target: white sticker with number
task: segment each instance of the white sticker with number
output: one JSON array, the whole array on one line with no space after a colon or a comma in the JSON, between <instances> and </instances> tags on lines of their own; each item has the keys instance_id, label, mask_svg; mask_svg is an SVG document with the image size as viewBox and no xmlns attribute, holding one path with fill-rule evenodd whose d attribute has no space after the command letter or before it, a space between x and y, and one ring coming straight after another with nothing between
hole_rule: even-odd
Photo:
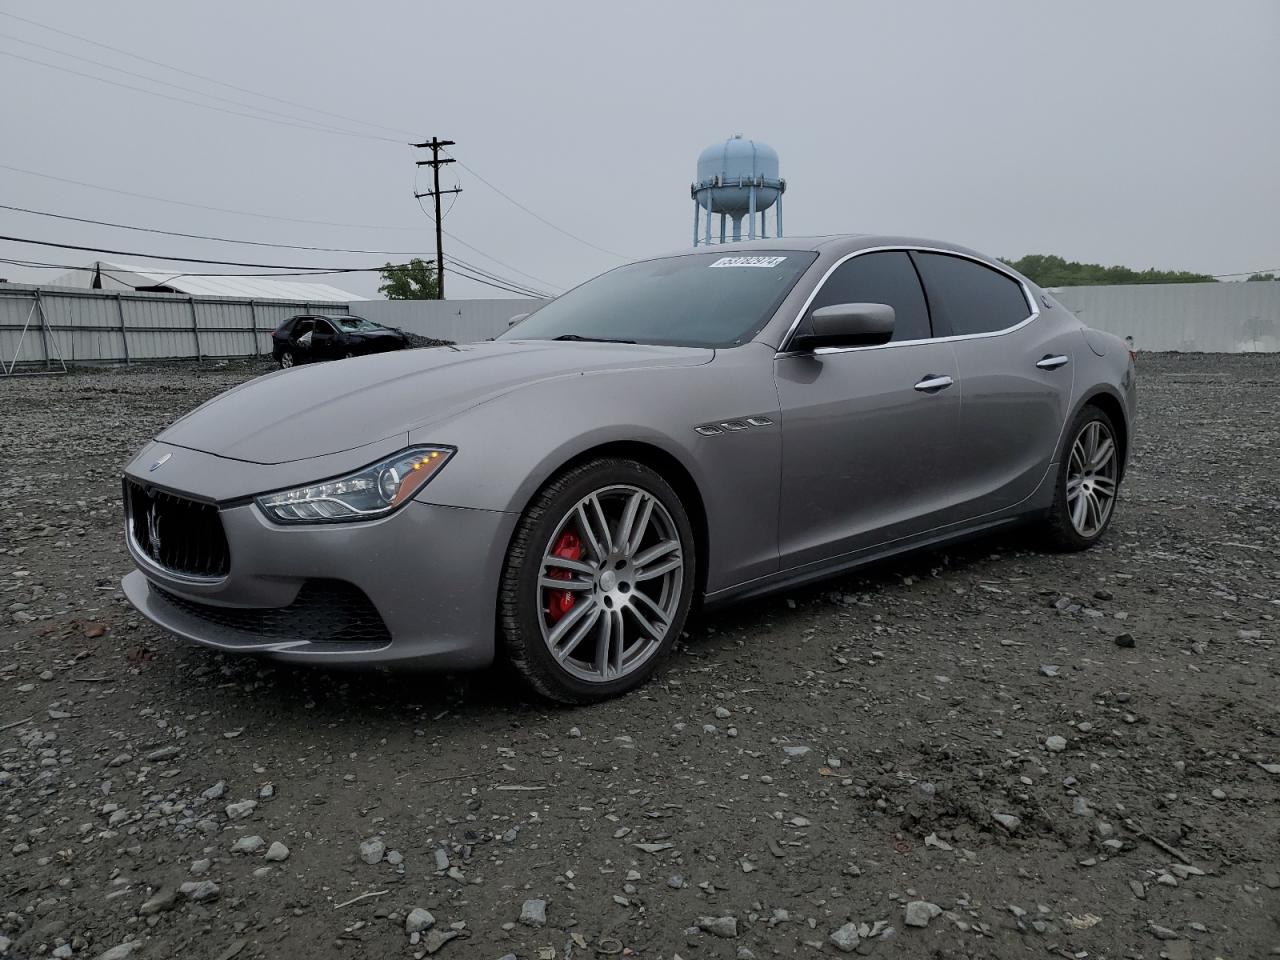
<instances>
[{"instance_id":1,"label":"white sticker with number","mask_svg":"<svg viewBox=\"0 0 1280 960\"><path fill-rule=\"evenodd\" d=\"M732 256L721 258L709 265L713 268L738 267L771 268L778 266L786 260L786 256Z\"/></svg>"}]
</instances>

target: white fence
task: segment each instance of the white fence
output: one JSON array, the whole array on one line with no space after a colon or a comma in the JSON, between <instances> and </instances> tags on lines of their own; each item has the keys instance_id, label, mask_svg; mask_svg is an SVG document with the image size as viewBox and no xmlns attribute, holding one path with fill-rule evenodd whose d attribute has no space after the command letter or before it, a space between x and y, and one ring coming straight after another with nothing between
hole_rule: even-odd
<instances>
[{"instance_id":1,"label":"white fence","mask_svg":"<svg viewBox=\"0 0 1280 960\"><path fill-rule=\"evenodd\" d=\"M62 363L147 360L175 358L230 358L270 353L270 332L288 316L308 312L348 314L348 304L292 301L191 297L171 294L124 292L4 284L0 284L0 358L6 370L61 369Z\"/></svg>"},{"instance_id":2,"label":"white fence","mask_svg":"<svg viewBox=\"0 0 1280 960\"><path fill-rule=\"evenodd\" d=\"M458 343L479 341L493 337L505 331L514 315L530 312L545 301L529 299L478 299L472 300L415 301L411 300L389 301L370 300L350 303L351 312L375 322L400 328L410 333Z\"/></svg>"},{"instance_id":3,"label":"white fence","mask_svg":"<svg viewBox=\"0 0 1280 960\"><path fill-rule=\"evenodd\" d=\"M1132 336L1138 350L1151 351L1239 353L1280 351L1280 282L1215 282L1187 284L1147 284L1053 288L1050 293L1088 325L1122 336Z\"/></svg>"}]
</instances>

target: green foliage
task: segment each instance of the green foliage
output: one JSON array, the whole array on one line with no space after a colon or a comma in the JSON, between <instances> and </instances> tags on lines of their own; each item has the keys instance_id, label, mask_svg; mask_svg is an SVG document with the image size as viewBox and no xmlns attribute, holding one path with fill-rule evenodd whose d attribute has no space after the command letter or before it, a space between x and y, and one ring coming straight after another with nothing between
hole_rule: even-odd
<instances>
[{"instance_id":1,"label":"green foliage","mask_svg":"<svg viewBox=\"0 0 1280 960\"><path fill-rule=\"evenodd\" d=\"M1256 273L1251 275L1246 279L1249 281L1280 281L1280 274L1274 273Z\"/></svg>"},{"instance_id":2,"label":"green foliage","mask_svg":"<svg viewBox=\"0 0 1280 960\"><path fill-rule=\"evenodd\" d=\"M1107 266L1069 261L1055 255L1032 254L1004 262L1042 287L1153 283L1180 283L1215 282L1214 276L1184 271L1168 271L1151 269L1138 271L1122 266Z\"/></svg>"},{"instance_id":3,"label":"green foliage","mask_svg":"<svg viewBox=\"0 0 1280 960\"><path fill-rule=\"evenodd\" d=\"M380 272L383 279L378 291L390 300L425 300L438 299L438 288L435 267L415 257L406 265L393 265L389 263Z\"/></svg>"}]
</instances>

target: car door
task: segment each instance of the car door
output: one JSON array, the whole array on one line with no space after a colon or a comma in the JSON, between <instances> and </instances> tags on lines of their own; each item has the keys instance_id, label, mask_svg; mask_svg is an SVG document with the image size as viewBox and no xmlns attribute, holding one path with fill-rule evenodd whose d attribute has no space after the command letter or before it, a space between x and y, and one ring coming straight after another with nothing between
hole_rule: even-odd
<instances>
[{"instance_id":1,"label":"car door","mask_svg":"<svg viewBox=\"0 0 1280 960\"><path fill-rule=\"evenodd\" d=\"M962 520L980 516L1020 503L1035 491L1052 462L1069 408L1075 365L1074 348L1079 339L1074 330L1051 315L1042 315L1028 288L1019 279L992 266L964 256L939 252L916 251L912 255L926 290L936 326L951 339L963 385L960 436L964 456L951 464L949 474L963 497Z\"/></svg>"},{"instance_id":2,"label":"car door","mask_svg":"<svg viewBox=\"0 0 1280 960\"><path fill-rule=\"evenodd\" d=\"M295 362L306 362L313 359L312 345L315 321L314 317L299 317L289 333L289 345L295 357Z\"/></svg>"},{"instance_id":3,"label":"car door","mask_svg":"<svg viewBox=\"0 0 1280 960\"><path fill-rule=\"evenodd\" d=\"M783 441L779 535L781 565L784 570L858 551L929 529L947 500L947 466L956 454L960 411L960 376L950 343L933 339L928 306L915 269L905 250L858 253L834 268L806 306L804 318L823 305L859 302L885 303L895 308L894 338L886 345L801 352L782 350L775 360L775 378L779 396Z\"/></svg>"},{"instance_id":4,"label":"car door","mask_svg":"<svg viewBox=\"0 0 1280 960\"><path fill-rule=\"evenodd\" d=\"M311 348L313 358L319 360L330 360L339 358L339 345L337 332L331 323L323 317L316 317L314 323Z\"/></svg>"}]
</instances>

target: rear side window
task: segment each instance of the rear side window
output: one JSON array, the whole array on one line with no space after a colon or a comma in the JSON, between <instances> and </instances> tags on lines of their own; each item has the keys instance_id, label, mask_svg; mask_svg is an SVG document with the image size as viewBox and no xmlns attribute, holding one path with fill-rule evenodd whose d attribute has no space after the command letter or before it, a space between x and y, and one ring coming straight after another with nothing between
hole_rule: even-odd
<instances>
[{"instance_id":1,"label":"rear side window","mask_svg":"<svg viewBox=\"0 0 1280 960\"><path fill-rule=\"evenodd\" d=\"M967 335L1004 330L1025 321L1031 312L1021 284L1006 275L977 262L954 256L932 253L914 252L912 256L922 277L935 318L935 326L946 324L948 335Z\"/></svg>"},{"instance_id":2,"label":"rear side window","mask_svg":"<svg viewBox=\"0 0 1280 960\"><path fill-rule=\"evenodd\" d=\"M855 256L839 266L821 287L811 305L811 310L836 304L851 303L879 303L893 306L895 313L895 323L892 341L928 339L931 334L928 307L916 272L907 253L900 251L871 253Z\"/></svg>"}]
</instances>

